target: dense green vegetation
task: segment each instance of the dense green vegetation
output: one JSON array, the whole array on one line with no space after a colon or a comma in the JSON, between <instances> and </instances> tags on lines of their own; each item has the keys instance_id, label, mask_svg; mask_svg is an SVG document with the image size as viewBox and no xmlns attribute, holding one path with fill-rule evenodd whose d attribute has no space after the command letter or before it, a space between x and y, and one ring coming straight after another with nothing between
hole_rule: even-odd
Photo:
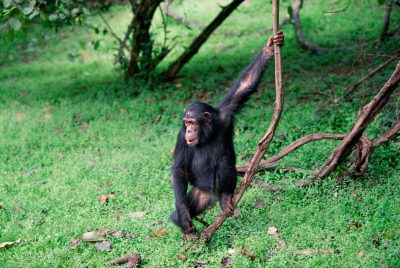
<instances>
[{"instance_id":1,"label":"dense green vegetation","mask_svg":"<svg viewBox=\"0 0 400 268\"><path fill-rule=\"evenodd\" d=\"M144 256L144 267L188 267L195 261L207 261L206 267L218 267L224 257L230 257L235 267L293 266L352 267L400 267L400 171L399 136L375 150L366 174L357 179L345 178L342 183L335 180L336 174L307 189L294 188L292 182L305 178L314 169L321 165L338 142L334 141L321 141L310 144L291 154L281 162L303 169L298 172L278 171L261 175L257 179L289 187L282 192L266 193L259 185L253 184L239 204L240 216L227 220L208 245L181 240L180 231L169 221L169 214L175 208L170 178L171 155L183 110L189 102L199 99L214 104L223 96L240 71L263 45L268 36L244 33L270 28L271 22L271 6L265 1L253 0L240 7L217 31L183 70L180 79L172 84L158 83L156 78L146 82L138 80L125 82L122 74L112 66L112 40L109 35L103 36L85 27L71 28L66 27L54 32L35 26L27 35L0 39L0 242L22 240L19 244L0 249L0 267L104 267L106 261L135 251ZM347 87L385 59L382 55L391 55L400 43L398 32L383 44L377 42L385 8L374 1L356 1L344 12L328 15L322 13L346 3L319 0L304 4L301 15L306 36L313 42L326 46L364 45L360 48L338 53L313 54L298 48L291 24L283 26L286 42L283 51L284 75L286 97L284 114L268 155L272 155L296 139L315 132L346 133L356 118L359 107L368 102L390 76L395 64L391 64L371 80L362 85L351 101L319 107L333 95L340 98ZM237 118L235 140L238 163L242 163L254 152L255 144L265 131L272 113L274 99L273 64L271 64L257 93ZM114 248L108 252L102 252L83 242L76 248L69 248L70 241L85 232L102 228L131 231L135 238L110 238ZM197 21L207 22L218 12L217 3L210 1L183 1L175 10ZM366 133L372 139L381 135L396 118L400 97L398 91ZM171 61L192 39L200 30L177 25L169 20L170 42L177 42L177 52L168 56ZM122 33L129 20L127 6L115 6L106 16L117 33ZM276 226L289 247L282 250L267 232L269 226ZM319 254L297 257L292 253L301 249L338 250L339 254ZM220 210L217 206L203 218L210 223ZM106 204L99 203L99 196L111 193L116 195ZM255 260L239 253L243 247L254 252ZM163 29L158 13L153 27L155 33ZM393 11L392 23L399 22L400 14L398 7ZM267 204L259 209L252 207L262 198ZM99 49L93 50L92 42L101 39ZM185 254L189 260L183 261L176 257L179 252ZM156 230L167 230L160 236L152 236ZM244 34L240 36L226 35L231 31ZM311 91L321 91L328 96L315 95ZM100 19L94 16L89 22L100 23ZM133 212L147 211L141 218Z\"/></svg>"}]
</instances>

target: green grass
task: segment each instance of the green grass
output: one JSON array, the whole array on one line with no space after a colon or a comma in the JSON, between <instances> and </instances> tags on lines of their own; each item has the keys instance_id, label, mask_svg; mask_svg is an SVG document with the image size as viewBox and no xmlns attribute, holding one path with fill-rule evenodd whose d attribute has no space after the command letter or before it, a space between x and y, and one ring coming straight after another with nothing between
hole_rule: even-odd
<instances>
[{"instance_id":1,"label":"green grass","mask_svg":"<svg viewBox=\"0 0 400 268\"><path fill-rule=\"evenodd\" d=\"M270 5L262 1L248 1L250 5L240 7L209 40L182 72L182 78L176 84L136 81L126 83L112 65L113 42L110 36L100 36L85 28L65 28L56 33L47 33L48 41L41 39L43 29L34 29L30 35L11 41L2 38L0 57L3 61L0 72L0 205L0 242L21 240L20 244L0 250L0 267L104 267L106 261L133 252L141 253L145 267L187 267L197 260L207 261L207 267L219 267L222 259L231 256L234 267L380 267L400 267L400 207L399 137L376 149L365 175L354 180L347 177L344 183L335 182L335 174L314 186L304 189L292 187L292 182L303 179L314 169L321 165L338 142L334 141L321 141L310 144L287 156L282 163L305 169L296 173L280 171L256 176L261 180L289 186L287 190L277 193L266 193L257 185L250 186L239 205L241 212L237 218L228 220L217 232L209 244L181 240L180 232L169 220L174 201L170 179L171 155L183 111L188 102L196 100L198 92L205 94L209 103L216 104L233 82L238 73L250 60L266 40L265 36L253 35L240 37L223 35L222 30L242 32L264 29L271 24ZM268 155L272 155L296 139L315 132L344 133L351 127L360 106L367 103L388 78L394 67L394 63L360 87L352 102L336 104L316 113L317 109L327 98L306 93L317 90L329 93L328 83L336 96L341 96L347 87L384 60L380 55L390 55L398 46L400 40L398 32L384 44L340 53L312 54L299 48L291 24L283 27L286 38L283 54L286 97L284 113ZM360 44L363 40L371 44L379 35L384 9L376 5L376 1L357 1L344 12L327 17L321 12L345 5L346 1L319 1L306 2L302 12L305 34L313 42L327 46ZM271 64L257 94L237 118L235 141L238 163L242 163L254 152L255 144L265 131L272 113L274 100L273 64ZM103 228L131 231L136 238L110 238L114 248L109 252L101 252L84 243L75 249L69 247L70 241L85 232ZM201 3L186 1L174 10L206 23L219 11L212 0ZM369 137L376 138L388 128L382 123L394 121L400 98L397 92L367 131ZM175 25L170 21L170 39L177 35L177 51L168 58L169 63L200 30ZM120 35L129 19L127 6L117 6L106 16ZM311 257L294 257L293 252L303 249L340 249L340 254L316 254ZM289 247L282 250L267 232L269 226L276 226ZM88 51L90 60L68 61L68 53L80 55ZM98 201L99 195L113 193L117 196L105 205ZM255 261L239 253L242 247L255 252ZM102 38L101 49L94 51L89 42ZM211 222L220 210L216 208L206 214L206 221ZM266 207L259 209L252 208L259 199L266 200ZM161 237L150 237L159 228L168 232ZM131 218L132 212L147 211L145 217ZM392 18L393 28L400 17L395 7ZM184 262L175 257L177 253L184 253L189 259ZM154 31L161 29L157 16ZM378 246L372 243L372 237L379 240ZM198 250L185 251L196 244ZM33 35L39 40L31 45ZM237 253L229 254L228 249L235 249ZM366 257L358 257L361 251L365 252ZM355 221L363 225L355 229ZM99 18L91 18L92 23L98 22Z\"/></svg>"}]
</instances>

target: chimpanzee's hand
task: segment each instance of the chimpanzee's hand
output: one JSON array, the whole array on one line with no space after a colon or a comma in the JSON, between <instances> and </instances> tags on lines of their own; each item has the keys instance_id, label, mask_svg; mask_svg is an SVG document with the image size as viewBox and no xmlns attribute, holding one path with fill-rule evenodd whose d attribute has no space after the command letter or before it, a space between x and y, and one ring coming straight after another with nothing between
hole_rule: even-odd
<instances>
[{"instance_id":1,"label":"chimpanzee's hand","mask_svg":"<svg viewBox=\"0 0 400 268\"><path fill-rule=\"evenodd\" d=\"M277 46L282 46L284 42L284 36L282 31L281 31L277 33L278 34L272 37L272 35L268 40L264 48L264 51L267 53L273 53L274 49L274 44L279 45Z\"/></svg>"},{"instance_id":2,"label":"chimpanzee's hand","mask_svg":"<svg viewBox=\"0 0 400 268\"><path fill-rule=\"evenodd\" d=\"M186 211L181 214L180 221L182 228L183 233L188 234L193 233L195 230L195 226L192 222L189 212Z\"/></svg>"},{"instance_id":3,"label":"chimpanzee's hand","mask_svg":"<svg viewBox=\"0 0 400 268\"><path fill-rule=\"evenodd\" d=\"M184 229L183 232L186 234L191 234L195 232L196 230L195 225L190 221Z\"/></svg>"},{"instance_id":4,"label":"chimpanzee's hand","mask_svg":"<svg viewBox=\"0 0 400 268\"><path fill-rule=\"evenodd\" d=\"M274 44L279 45L277 46L282 46L284 43L284 35L282 31L279 31L272 39Z\"/></svg>"}]
</instances>

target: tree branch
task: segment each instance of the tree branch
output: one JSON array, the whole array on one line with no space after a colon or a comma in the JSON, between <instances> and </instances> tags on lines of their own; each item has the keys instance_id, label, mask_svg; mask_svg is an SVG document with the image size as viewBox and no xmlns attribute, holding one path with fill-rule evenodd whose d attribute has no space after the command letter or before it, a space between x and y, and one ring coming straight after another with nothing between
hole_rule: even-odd
<instances>
[{"instance_id":1,"label":"tree branch","mask_svg":"<svg viewBox=\"0 0 400 268\"><path fill-rule=\"evenodd\" d=\"M400 62L398 62L396 68L389 79L375 97L373 98L369 104L363 107L356 121L349 132L337 148L332 153L316 174L311 178L312 182L316 180L322 179L330 174L344 159L352 150L352 149L359 141L363 133L376 116L387 102L390 96L397 87L400 81Z\"/></svg>"},{"instance_id":2,"label":"tree branch","mask_svg":"<svg viewBox=\"0 0 400 268\"><path fill-rule=\"evenodd\" d=\"M400 121L397 121L395 125L394 125L386 131L383 135L378 138L373 142L373 146L376 147L382 143L386 142L392 137L397 134L400 129Z\"/></svg>"},{"instance_id":3,"label":"tree branch","mask_svg":"<svg viewBox=\"0 0 400 268\"><path fill-rule=\"evenodd\" d=\"M138 10L139 8L139 6L136 1L137 0L129 0L129 1L131 5L132 11L135 15Z\"/></svg>"},{"instance_id":4,"label":"tree branch","mask_svg":"<svg viewBox=\"0 0 400 268\"><path fill-rule=\"evenodd\" d=\"M131 35L134 28L135 23L134 16L131 20L130 24L128 25L127 32L126 32L124 37L119 43L119 48L117 54L115 55L115 59L114 64L120 63L124 56L124 49L126 49L126 44L129 39L130 35Z\"/></svg>"},{"instance_id":5,"label":"tree branch","mask_svg":"<svg viewBox=\"0 0 400 268\"><path fill-rule=\"evenodd\" d=\"M387 60L381 64L379 65L366 75L360 79L354 84L350 87L348 88L347 92L344 96L343 99L346 99L352 94L356 91L357 87L366 81L371 78L382 69L390 63L395 60L398 59L398 55L397 57L392 57ZM398 50L397 53L399 52Z\"/></svg>"},{"instance_id":6,"label":"tree branch","mask_svg":"<svg viewBox=\"0 0 400 268\"><path fill-rule=\"evenodd\" d=\"M392 0L387 0L386 3L386 10L385 14L384 21L381 32L380 37L380 41L384 41L386 39L389 27L390 21L391 12L392 8Z\"/></svg>"},{"instance_id":7,"label":"tree branch","mask_svg":"<svg viewBox=\"0 0 400 268\"><path fill-rule=\"evenodd\" d=\"M330 52L341 51L351 49L354 47L333 48L328 48L319 46L312 43L305 38L303 32L300 19L300 12L302 1L300 0L295 0L292 5L293 14L292 15L292 21L293 25L294 25L296 38L299 44L304 48L314 52Z\"/></svg>"},{"instance_id":8,"label":"tree branch","mask_svg":"<svg viewBox=\"0 0 400 268\"><path fill-rule=\"evenodd\" d=\"M174 61L162 75L165 81L171 80L176 77L176 76L181 69L198 51L202 45L206 42L209 37L237 7L245 0L233 0L230 4L222 8L221 12L217 16L203 31L199 36L195 38L189 47L183 52L179 58Z\"/></svg>"},{"instance_id":9,"label":"tree branch","mask_svg":"<svg viewBox=\"0 0 400 268\"><path fill-rule=\"evenodd\" d=\"M186 18L183 18L177 14L178 13L172 11L169 9L170 5L173 1L174 0L165 0L163 6L163 11L167 16L172 18L173 19L179 24L183 24L187 26L190 26L198 28L204 29L207 25L203 23L194 21Z\"/></svg>"},{"instance_id":10,"label":"tree branch","mask_svg":"<svg viewBox=\"0 0 400 268\"><path fill-rule=\"evenodd\" d=\"M323 139L334 139L339 140L343 139L346 135L342 134L332 134L320 133L317 133L309 135L297 140L286 147L277 154L270 158L261 162L258 167L256 172L269 166L277 162L282 158L302 146L310 142ZM248 166L244 165L245 166L241 166L237 167L237 171L239 175L241 175L247 170Z\"/></svg>"},{"instance_id":11,"label":"tree branch","mask_svg":"<svg viewBox=\"0 0 400 268\"><path fill-rule=\"evenodd\" d=\"M373 142L366 136L362 136L357 144L356 143L355 150L356 156L353 165L346 171L341 174L341 176L346 175L355 175L359 176L363 174L368 166L369 159L372 156L373 150L381 144L387 141L398 133L400 129L400 121L397 121L395 125L388 129L384 134L379 137ZM280 158L273 161L270 159L276 158L280 155L281 156L285 155L293 151L293 150L284 154L283 152L288 150L291 146L292 148L296 147L297 148L305 144L306 144L305 140L312 141L306 138L314 136L316 138L315 134L308 136L300 139L288 146L277 155L267 160L260 163L260 168L256 171L258 172L262 170L270 169L272 164L276 163ZM263 181L257 181L257 185L258 184L263 187L265 191L270 192L274 192L284 190L288 188L277 185L271 185ZM318 136L322 138L343 139L346 135L335 134L321 134ZM312 179L306 179L295 183L295 186L300 187L307 187L313 182ZM247 165L242 167L238 167L238 172L240 176L243 168L247 168ZM331 135L331 137L325 136L326 135ZM295 147L295 142L297 144ZM261 166L266 166L262 168Z\"/></svg>"},{"instance_id":12,"label":"tree branch","mask_svg":"<svg viewBox=\"0 0 400 268\"><path fill-rule=\"evenodd\" d=\"M340 9L325 11L322 13L327 14L339 13L347 10L350 5L351 1L352 0L348 0L346 6L344 8Z\"/></svg>"},{"instance_id":13,"label":"tree branch","mask_svg":"<svg viewBox=\"0 0 400 268\"><path fill-rule=\"evenodd\" d=\"M259 141L256 152L246 172L239 188L237 188L232 198L232 207L235 208L243 195L245 191L250 184L258 166L269 145L273 138L282 113L284 96L283 91L282 66L281 61L281 51L280 46L274 45L275 63L275 76L276 98L274 112L268 129L264 137ZM216 230L221 226L228 217L228 215L223 212L217 216L215 221L209 226L201 231L199 236L206 241L208 241ZM273 24L273 32L275 36L279 30L279 0L273 0L272 4Z\"/></svg>"}]
</instances>

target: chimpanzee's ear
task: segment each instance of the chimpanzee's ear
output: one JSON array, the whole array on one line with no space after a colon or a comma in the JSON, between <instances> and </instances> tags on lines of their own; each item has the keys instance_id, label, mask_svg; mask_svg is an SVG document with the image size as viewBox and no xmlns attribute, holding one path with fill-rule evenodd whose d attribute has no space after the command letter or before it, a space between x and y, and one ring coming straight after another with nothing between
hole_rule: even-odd
<instances>
[{"instance_id":1,"label":"chimpanzee's ear","mask_svg":"<svg viewBox=\"0 0 400 268\"><path fill-rule=\"evenodd\" d=\"M206 117L207 121L212 122L212 117L211 113L207 112L205 112L202 114Z\"/></svg>"}]
</instances>

